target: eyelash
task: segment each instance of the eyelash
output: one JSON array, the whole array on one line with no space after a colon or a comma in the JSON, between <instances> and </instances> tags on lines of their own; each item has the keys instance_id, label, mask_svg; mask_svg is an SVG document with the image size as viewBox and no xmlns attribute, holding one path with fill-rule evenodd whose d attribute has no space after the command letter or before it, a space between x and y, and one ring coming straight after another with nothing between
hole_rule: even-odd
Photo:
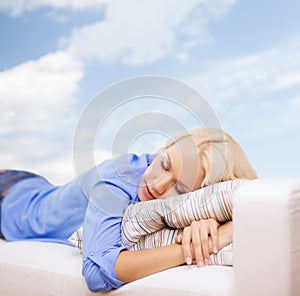
<instances>
[{"instance_id":1,"label":"eyelash","mask_svg":"<svg viewBox=\"0 0 300 296\"><path fill-rule=\"evenodd\" d=\"M164 163L165 159L165 158L161 160L160 164L162 169L166 171L168 171L168 169L165 165Z\"/></svg>"},{"instance_id":2,"label":"eyelash","mask_svg":"<svg viewBox=\"0 0 300 296\"><path fill-rule=\"evenodd\" d=\"M160 161L160 165L163 170L168 171L168 169L165 165L164 160L165 162L165 158L164 158ZM180 195L185 194L183 193L187 193L186 192L179 190L178 187L177 182L174 187L175 187L176 192Z\"/></svg>"},{"instance_id":3,"label":"eyelash","mask_svg":"<svg viewBox=\"0 0 300 296\"><path fill-rule=\"evenodd\" d=\"M175 185L175 189L179 195L181 195L187 192L184 192L178 189L177 182Z\"/></svg>"}]
</instances>

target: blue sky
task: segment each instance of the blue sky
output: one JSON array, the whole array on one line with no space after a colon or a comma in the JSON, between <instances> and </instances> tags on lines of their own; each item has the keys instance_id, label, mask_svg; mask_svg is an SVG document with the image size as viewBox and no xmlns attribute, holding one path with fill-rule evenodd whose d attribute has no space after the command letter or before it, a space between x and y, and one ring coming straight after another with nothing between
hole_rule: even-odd
<instances>
[{"instance_id":1,"label":"blue sky","mask_svg":"<svg viewBox=\"0 0 300 296\"><path fill-rule=\"evenodd\" d=\"M260 177L269 178L299 178L300 152L299 132L300 124L300 24L299 16L300 6L298 1L272 1L200 0L172 1L118 0L114 1L98 0L15 0L2 0L0 4L0 134L1 138L0 153L1 168L15 168L33 170L46 176L55 183L63 182L73 177L72 148L74 131L84 108L97 92L121 80L142 75L159 75L174 78L184 82L202 93L216 114L222 127L241 144ZM109 154L103 149L96 152L99 161Z\"/></svg>"}]
</instances>

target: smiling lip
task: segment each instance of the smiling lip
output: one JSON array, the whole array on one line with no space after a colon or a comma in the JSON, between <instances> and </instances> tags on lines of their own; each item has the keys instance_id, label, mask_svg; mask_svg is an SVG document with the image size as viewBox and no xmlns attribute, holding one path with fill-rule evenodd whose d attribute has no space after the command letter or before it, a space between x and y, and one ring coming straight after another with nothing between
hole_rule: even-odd
<instances>
[{"instance_id":1,"label":"smiling lip","mask_svg":"<svg viewBox=\"0 0 300 296\"><path fill-rule=\"evenodd\" d=\"M145 194L148 198L150 200L156 199L155 198L150 191L149 187L148 187L146 183L144 189Z\"/></svg>"}]
</instances>

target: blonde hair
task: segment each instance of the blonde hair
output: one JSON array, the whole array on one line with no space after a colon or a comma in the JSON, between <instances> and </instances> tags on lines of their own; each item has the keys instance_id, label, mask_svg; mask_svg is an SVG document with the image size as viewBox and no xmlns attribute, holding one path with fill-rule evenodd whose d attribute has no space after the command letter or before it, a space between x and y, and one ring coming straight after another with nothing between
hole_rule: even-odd
<instances>
[{"instance_id":1,"label":"blonde hair","mask_svg":"<svg viewBox=\"0 0 300 296\"><path fill-rule=\"evenodd\" d=\"M166 149L181 140L191 136L199 152L200 163L204 171L204 179L201 185L203 187L219 182L237 179L256 179L257 175L239 144L229 135L220 129L214 128L198 128L192 130L188 133L168 142L164 149Z\"/></svg>"}]
</instances>

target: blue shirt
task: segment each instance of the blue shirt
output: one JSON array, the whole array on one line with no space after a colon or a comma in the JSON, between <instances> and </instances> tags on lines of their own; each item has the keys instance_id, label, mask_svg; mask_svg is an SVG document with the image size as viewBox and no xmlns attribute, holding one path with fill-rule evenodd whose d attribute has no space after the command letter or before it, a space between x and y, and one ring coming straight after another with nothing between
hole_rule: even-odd
<instances>
[{"instance_id":1,"label":"blue shirt","mask_svg":"<svg viewBox=\"0 0 300 296\"><path fill-rule=\"evenodd\" d=\"M130 203L139 202L137 191L141 177L145 170L152 161L154 156L146 154L139 156L131 153L112 160L107 160L63 186L54 186L42 177L31 178L23 180L14 185L3 200L1 207L1 230L7 241L28 239L58 242L68 244L67 240L73 232L77 230L82 224L84 225L83 244L83 273L90 291L104 291L119 287L125 283L118 280L114 271L115 262L120 252L126 248L121 246L121 225L123 212Z\"/></svg>"}]
</instances>

